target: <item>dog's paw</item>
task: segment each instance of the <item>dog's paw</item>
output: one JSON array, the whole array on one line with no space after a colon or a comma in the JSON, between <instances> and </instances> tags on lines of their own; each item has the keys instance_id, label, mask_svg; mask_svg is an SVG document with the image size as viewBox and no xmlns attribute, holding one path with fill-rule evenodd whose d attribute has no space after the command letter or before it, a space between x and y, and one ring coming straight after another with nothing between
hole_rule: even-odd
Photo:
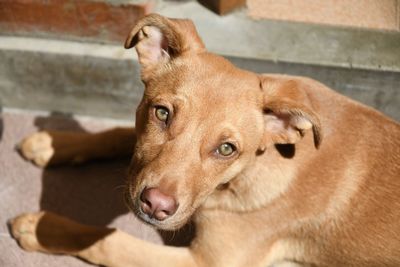
<instances>
[{"instance_id":1,"label":"dog's paw","mask_svg":"<svg viewBox=\"0 0 400 267\"><path fill-rule=\"evenodd\" d=\"M38 213L33 213L23 214L9 221L10 230L12 235L17 241L22 248L28 251L37 251L42 250L37 238L36 233L36 229L39 221L44 214L44 212L40 212Z\"/></svg>"},{"instance_id":2,"label":"dog's paw","mask_svg":"<svg viewBox=\"0 0 400 267\"><path fill-rule=\"evenodd\" d=\"M50 161L54 154L54 149L52 145L52 137L49 133L45 132L37 132L24 139L20 143L17 147L19 151L24 158L33 162L40 167L44 167L48 165Z\"/></svg>"}]
</instances>

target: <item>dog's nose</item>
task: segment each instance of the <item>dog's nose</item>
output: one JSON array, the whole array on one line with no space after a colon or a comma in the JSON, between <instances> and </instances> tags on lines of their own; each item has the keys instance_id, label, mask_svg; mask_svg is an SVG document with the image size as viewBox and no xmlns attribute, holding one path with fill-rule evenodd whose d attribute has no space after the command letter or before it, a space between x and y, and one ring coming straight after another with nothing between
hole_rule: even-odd
<instances>
[{"instance_id":1,"label":"dog's nose","mask_svg":"<svg viewBox=\"0 0 400 267\"><path fill-rule=\"evenodd\" d=\"M148 188L143 190L140 197L141 203L141 210L152 218L154 218L160 221L164 220L168 217L172 215L176 212L178 206L174 198L161 192L158 188Z\"/></svg>"}]
</instances>

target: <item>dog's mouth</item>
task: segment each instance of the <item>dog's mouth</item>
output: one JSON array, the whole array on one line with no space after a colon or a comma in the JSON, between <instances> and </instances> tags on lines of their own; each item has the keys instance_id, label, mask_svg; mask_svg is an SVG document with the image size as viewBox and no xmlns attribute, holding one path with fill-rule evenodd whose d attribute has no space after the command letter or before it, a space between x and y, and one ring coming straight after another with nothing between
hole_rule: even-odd
<instances>
[{"instance_id":1,"label":"dog's mouth","mask_svg":"<svg viewBox=\"0 0 400 267\"><path fill-rule=\"evenodd\" d=\"M180 223L173 219L176 219L172 217L171 217L163 221L161 221L157 219L153 216L147 214L143 212L139 209L139 210L136 214L137 217L144 222L161 230L168 230L168 231L177 229L184 225L187 221Z\"/></svg>"}]
</instances>

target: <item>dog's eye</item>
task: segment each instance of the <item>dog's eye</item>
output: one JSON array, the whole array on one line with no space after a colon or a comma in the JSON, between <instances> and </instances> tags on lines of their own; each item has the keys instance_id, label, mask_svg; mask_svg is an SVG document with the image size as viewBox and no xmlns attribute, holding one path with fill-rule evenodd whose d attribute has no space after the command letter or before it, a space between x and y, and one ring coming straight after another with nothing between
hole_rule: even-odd
<instances>
[{"instance_id":1,"label":"dog's eye","mask_svg":"<svg viewBox=\"0 0 400 267\"><path fill-rule=\"evenodd\" d=\"M157 118L158 119L163 122L167 122L169 115L169 110L166 108L161 106L157 106L155 110L155 114Z\"/></svg>"},{"instance_id":2,"label":"dog's eye","mask_svg":"<svg viewBox=\"0 0 400 267\"><path fill-rule=\"evenodd\" d=\"M236 151L236 147L233 144L229 143L223 143L218 147L217 152L221 155L226 157L231 155Z\"/></svg>"}]
</instances>

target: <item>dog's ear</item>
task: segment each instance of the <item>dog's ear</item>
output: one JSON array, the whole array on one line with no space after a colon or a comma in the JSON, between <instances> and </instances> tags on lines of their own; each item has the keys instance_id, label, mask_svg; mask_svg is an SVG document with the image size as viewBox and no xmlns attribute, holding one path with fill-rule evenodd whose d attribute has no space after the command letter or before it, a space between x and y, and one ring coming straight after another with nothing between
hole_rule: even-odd
<instances>
[{"instance_id":1,"label":"dog's ear","mask_svg":"<svg viewBox=\"0 0 400 267\"><path fill-rule=\"evenodd\" d=\"M310 100L307 94L307 84L303 83L299 80L290 79L289 77L276 75L277 76L265 76L261 78L261 88L263 92L263 107L265 127L265 131L261 147L263 149L272 144L294 144L302 138L308 130L312 130L314 139L314 144L317 149L320 145L322 140L322 133L320 120L313 108Z\"/></svg>"},{"instance_id":2,"label":"dog's ear","mask_svg":"<svg viewBox=\"0 0 400 267\"><path fill-rule=\"evenodd\" d=\"M151 14L138 21L138 22L131 31L125 42L125 48L129 49L130 48L135 47L139 58L139 62L142 66L142 70L150 69L166 63L172 59L188 52L200 52L205 50L205 47L196 30L194 25L191 20L175 19L171 19L155 14Z\"/></svg>"}]
</instances>

